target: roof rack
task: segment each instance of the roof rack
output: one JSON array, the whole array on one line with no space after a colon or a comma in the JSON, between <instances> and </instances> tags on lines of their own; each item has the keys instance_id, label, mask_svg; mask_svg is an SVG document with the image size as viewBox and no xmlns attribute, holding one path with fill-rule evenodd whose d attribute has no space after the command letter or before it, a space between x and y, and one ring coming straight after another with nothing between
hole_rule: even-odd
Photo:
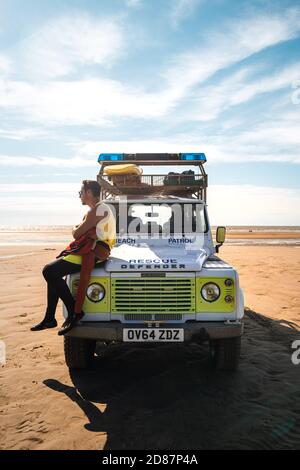
<instances>
[{"instance_id":1,"label":"roof rack","mask_svg":"<svg viewBox=\"0 0 300 470\"><path fill-rule=\"evenodd\" d=\"M142 154L100 154L98 161L101 166L97 179L101 187L101 199L110 199L116 196L127 195L127 196L138 195L143 196L147 195L158 196L173 195L173 196L193 198L202 200L206 202L207 176L203 166L206 161L205 153L179 153L175 154L161 153L144 153ZM117 178L104 174L105 167L109 165L121 164L124 163L131 163L144 166L174 166L185 165L199 167L199 175L190 170L182 173L167 172L160 174L130 175L118 175Z\"/></svg>"}]
</instances>

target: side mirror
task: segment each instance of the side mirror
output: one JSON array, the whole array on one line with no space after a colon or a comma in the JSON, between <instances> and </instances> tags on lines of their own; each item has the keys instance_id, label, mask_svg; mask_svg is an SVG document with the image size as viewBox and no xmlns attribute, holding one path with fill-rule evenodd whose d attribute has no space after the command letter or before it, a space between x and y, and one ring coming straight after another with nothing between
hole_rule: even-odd
<instances>
[{"instance_id":1,"label":"side mirror","mask_svg":"<svg viewBox=\"0 0 300 470\"><path fill-rule=\"evenodd\" d=\"M220 226L218 226L216 232L216 242L217 240L216 250L217 254L219 251L219 247L225 242L226 234L226 227Z\"/></svg>"}]
</instances>

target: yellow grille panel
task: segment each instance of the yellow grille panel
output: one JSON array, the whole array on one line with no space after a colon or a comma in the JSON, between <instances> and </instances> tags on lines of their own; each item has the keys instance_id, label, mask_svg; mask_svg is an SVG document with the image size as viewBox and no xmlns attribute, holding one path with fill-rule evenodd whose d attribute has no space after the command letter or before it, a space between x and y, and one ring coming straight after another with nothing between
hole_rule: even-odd
<instances>
[{"instance_id":1,"label":"yellow grille panel","mask_svg":"<svg viewBox=\"0 0 300 470\"><path fill-rule=\"evenodd\" d=\"M111 304L111 309L112 313L148 313L152 312L165 313L195 313L195 280L187 278L148 278L148 279L136 278L128 278L112 279L111 284L112 291Z\"/></svg>"}]
</instances>

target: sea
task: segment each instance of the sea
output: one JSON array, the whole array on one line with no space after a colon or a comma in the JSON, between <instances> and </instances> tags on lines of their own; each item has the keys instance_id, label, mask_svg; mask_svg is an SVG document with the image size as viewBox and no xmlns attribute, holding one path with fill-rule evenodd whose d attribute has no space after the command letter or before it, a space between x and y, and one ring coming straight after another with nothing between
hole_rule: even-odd
<instances>
[{"instance_id":1,"label":"sea","mask_svg":"<svg viewBox=\"0 0 300 470\"><path fill-rule=\"evenodd\" d=\"M72 227L68 225L38 225L18 226L0 225L0 246L17 246L21 245L32 246L47 246L68 244L72 239L71 231ZM300 226L226 226L226 245L277 245L300 246ZM212 226L213 237L214 236L216 227ZM252 238L243 238L246 236Z\"/></svg>"}]
</instances>

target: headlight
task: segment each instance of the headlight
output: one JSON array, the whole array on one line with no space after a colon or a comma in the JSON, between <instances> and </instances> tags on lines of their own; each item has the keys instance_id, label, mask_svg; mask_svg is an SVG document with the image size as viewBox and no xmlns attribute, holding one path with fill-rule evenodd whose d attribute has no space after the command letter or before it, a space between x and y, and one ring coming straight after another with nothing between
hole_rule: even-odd
<instances>
[{"instance_id":1,"label":"headlight","mask_svg":"<svg viewBox=\"0 0 300 470\"><path fill-rule=\"evenodd\" d=\"M105 295L106 292L104 286L98 283L94 283L89 285L86 295L90 301L96 303L101 301L104 299Z\"/></svg>"},{"instance_id":2,"label":"headlight","mask_svg":"<svg viewBox=\"0 0 300 470\"><path fill-rule=\"evenodd\" d=\"M217 284L211 282L209 283L204 284L201 290L201 294L204 299L205 300L209 302L213 302L217 300L219 298L220 294L220 289Z\"/></svg>"}]
</instances>

